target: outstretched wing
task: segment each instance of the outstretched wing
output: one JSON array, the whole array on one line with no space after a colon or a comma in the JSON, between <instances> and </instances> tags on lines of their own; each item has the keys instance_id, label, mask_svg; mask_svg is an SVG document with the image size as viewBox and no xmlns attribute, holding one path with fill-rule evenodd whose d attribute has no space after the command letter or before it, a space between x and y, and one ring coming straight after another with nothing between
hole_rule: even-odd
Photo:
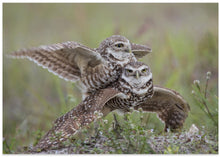
<instances>
[{"instance_id":1,"label":"outstretched wing","mask_svg":"<svg viewBox=\"0 0 220 157\"><path fill-rule=\"evenodd\" d=\"M85 98L85 100L76 107L74 108L70 111L56 120L53 127L39 142L34 148L33 151L40 151L45 150L51 148L56 148L60 146L62 146L62 142L66 141L69 138L78 132L81 127L89 125L91 123L100 116L101 116L106 113L102 113L103 111L103 107L107 101L111 99L120 94L122 94L120 92L111 88L106 88L108 89L103 89L96 92Z\"/></svg>"},{"instance_id":2,"label":"outstretched wing","mask_svg":"<svg viewBox=\"0 0 220 157\"><path fill-rule=\"evenodd\" d=\"M145 102L135 107L135 109L142 108L144 111L157 112L158 115L161 120L165 122L165 130L168 128L173 129L177 129L181 127L182 127L183 124L188 115L190 108L188 104L180 94L170 89L159 87L154 87L154 93L153 97L149 99Z\"/></svg>"},{"instance_id":3,"label":"outstretched wing","mask_svg":"<svg viewBox=\"0 0 220 157\"><path fill-rule=\"evenodd\" d=\"M98 52L83 45L73 41L70 41L56 44L37 47L27 49L23 49L16 51L9 55L9 57L18 58L27 58L32 61L33 61L44 68L48 69L51 72L68 81L73 81L73 82L77 81L80 77L80 76L84 69L88 67L93 67L101 63L102 63L102 58Z\"/></svg>"},{"instance_id":4,"label":"outstretched wing","mask_svg":"<svg viewBox=\"0 0 220 157\"><path fill-rule=\"evenodd\" d=\"M145 45L135 44L136 43L131 43L131 46L132 52L135 56L137 58L141 58L148 54L148 53L152 52L152 49L149 47Z\"/></svg>"}]
</instances>

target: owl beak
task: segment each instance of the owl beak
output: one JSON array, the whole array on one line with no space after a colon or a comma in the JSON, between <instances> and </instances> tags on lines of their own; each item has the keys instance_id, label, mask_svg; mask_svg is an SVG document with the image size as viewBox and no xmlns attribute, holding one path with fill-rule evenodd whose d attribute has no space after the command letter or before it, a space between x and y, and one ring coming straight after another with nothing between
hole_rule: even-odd
<instances>
[{"instance_id":1,"label":"owl beak","mask_svg":"<svg viewBox=\"0 0 220 157\"><path fill-rule=\"evenodd\" d=\"M140 75L138 71L136 71L136 78L139 79Z\"/></svg>"},{"instance_id":2,"label":"owl beak","mask_svg":"<svg viewBox=\"0 0 220 157\"><path fill-rule=\"evenodd\" d=\"M132 50L129 48L125 50L126 52L131 53L132 53Z\"/></svg>"}]
</instances>

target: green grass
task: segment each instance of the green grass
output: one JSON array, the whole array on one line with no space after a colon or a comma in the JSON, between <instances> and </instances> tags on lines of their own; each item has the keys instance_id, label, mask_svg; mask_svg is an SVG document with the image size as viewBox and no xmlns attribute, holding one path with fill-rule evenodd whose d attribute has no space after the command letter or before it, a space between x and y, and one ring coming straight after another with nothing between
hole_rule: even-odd
<instances>
[{"instance_id":1,"label":"green grass","mask_svg":"<svg viewBox=\"0 0 220 157\"><path fill-rule=\"evenodd\" d=\"M24 146L28 146L35 143L40 133L44 134L50 129L54 120L78 104L81 100L80 92L76 85L62 80L33 63L26 60L14 60L6 58L4 55L21 48L61 42L71 40L77 41L90 47L97 47L102 40L114 34L120 34L125 36L133 42L143 44L148 44L152 47L153 52L140 60L150 65L153 74L154 84L173 89L179 92L187 101L191 108L189 115L185 122L184 129L187 130L194 124L201 130L204 125L207 134L212 133L217 136L216 127L218 112L218 98L217 94L218 88L218 4L172 4L167 4L3 4L3 138L4 136L3 149L3 153L18 153L22 151ZM157 133L161 133L163 129L163 125L154 113L147 113L143 115L143 120L145 124L144 130L148 131L152 129ZM106 118L109 121L103 129L109 129L114 121L113 115L109 114ZM211 74L208 84L206 99L204 93L206 85L206 74L209 70ZM178 152L178 147L169 146L165 152L172 153ZM139 144L131 153L146 153ZM201 92L197 91L195 85L193 85L193 80L200 80ZM120 125L125 125L123 116L117 115ZM132 113L132 121L138 122L137 113ZM130 153L119 149L117 153ZM144 145L144 150L148 150L148 145ZM211 117L208 112L206 106L210 109ZM193 89L199 100L192 93ZM80 142L77 143L81 146Z\"/></svg>"}]
</instances>

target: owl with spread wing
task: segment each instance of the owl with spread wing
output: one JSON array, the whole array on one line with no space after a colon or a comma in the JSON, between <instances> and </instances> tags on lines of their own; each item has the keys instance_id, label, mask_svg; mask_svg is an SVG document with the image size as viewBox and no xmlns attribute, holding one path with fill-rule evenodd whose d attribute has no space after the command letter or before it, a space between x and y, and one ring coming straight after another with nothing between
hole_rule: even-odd
<instances>
[{"instance_id":1,"label":"owl with spread wing","mask_svg":"<svg viewBox=\"0 0 220 157\"><path fill-rule=\"evenodd\" d=\"M135 58L140 58L146 55L152 51L150 47L143 45L136 44L132 43L126 38L120 35L114 35L101 42L100 47L93 49L87 47L79 43L72 41L49 45L19 50L12 53L8 56L15 58L27 58L30 60L47 69L54 74L67 81L78 82L82 91L83 98L98 89L105 88L105 87L118 79L121 69L127 63L138 60Z\"/></svg>"},{"instance_id":2,"label":"owl with spread wing","mask_svg":"<svg viewBox=\"0 0 220 157\"><path fill-rule=\"evenodd\" d=\"M97 119L97 112L105 116L112 111L118 109L128 113L131 107L137 110L140 108L147 112L156 112L158 116L165 124L165 131L169 128L173 130L181 128L187 116L190 109L187 103L177 92L164 88L156 86L153 86L152 74L149 67L145 64L137 61L137 59L143 57L152 51L148 46L131 43L126 37L118 35L114 35L102 41L98 48L92 49L73 41L38 47L16 51L9 56L19 58L27 58L53 73L66 80L66 81L79 82L82 89L83 101L76 107L56 120L53 127L39 142L34 148L34 150L43 150L60 146L60 144L79 131L83 127L88 125Z\"/></svg>"}]
</instances>

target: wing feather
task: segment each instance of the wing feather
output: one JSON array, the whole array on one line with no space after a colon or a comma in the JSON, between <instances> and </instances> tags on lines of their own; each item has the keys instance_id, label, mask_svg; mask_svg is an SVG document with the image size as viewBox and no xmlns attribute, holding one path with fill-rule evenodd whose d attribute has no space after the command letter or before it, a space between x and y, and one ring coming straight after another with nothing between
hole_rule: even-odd
<instances>
[{"instance_id":1,"label":"wing feather","mask_svg":"<svg viewBox=\"0 0 220 157\"><path fill-rule=\"evenodd\" d=\"M32 61L33 61L44 68L48 69L51 72L66 80L66 81L70 81L74 82L78 80L79 79L81 75L88 66L93 67L102 63L103 62L102 58L98 52L83 45L73 41L67 41L69 42L60 43L49 45L43 45L43 46L26 49L23 49L16 51L9 55L9 57L18 58L27 58Z\"/></svg>"},{"instance_id":2,"label":"wing feather","mask_svg":"<svg viewBox=\"0 0 220 157\"><path fill-rule=\"evenodd\" d=\"M154 93L153 97L149 99L145 102L135 107L135 109L141 108L145 111L152 112L156 112L161 120L165 122L166 126L165 125L165 129L169 127L172 129L176 129L182 127L183 124L188 115L189 110L190 112L190 107L188 104L180 94L173 90L161 87L155 86L154 89Z\"/></svg>"},{"instance_id":3,"label":"wing feather","mask_svg":"<svg viewBox=\"0 0 220 157\"><path fill-rule=\"evenodd\" d=\"M99 116L95 113L99 113L106 114L101 112L103 112L103 108L106 102L118 95L122 93L112 88L105 88L107 89L102 89L96 92L95 92L84 99L84 101L67 113L56 120L52 129L48 131L48 132L39 142L34 148L33 151L40 151L45 150L51 148L55 148L59 147L62 143L75 134L81 129L81 127L87 126L95 120Z\"/></svg>"},{"instance_id":4,"label":"wing feather","mask_svg":"<svg viewBox=\"0 0 220 157\"><path fill-rule=\"evenodd\" d=\"M131 46L132 52L135 56L137 58L141 58L148 54L152 52L152 49L149 47L145 45L135 44L136 43L131 43Z\"/></svg>"}]
</instances>

